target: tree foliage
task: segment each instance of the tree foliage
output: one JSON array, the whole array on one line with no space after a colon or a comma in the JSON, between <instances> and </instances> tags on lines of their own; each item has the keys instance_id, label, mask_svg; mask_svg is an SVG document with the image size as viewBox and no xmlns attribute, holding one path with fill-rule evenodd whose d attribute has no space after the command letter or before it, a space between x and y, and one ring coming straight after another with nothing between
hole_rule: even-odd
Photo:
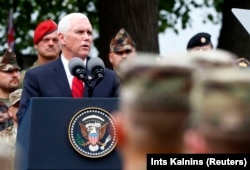
<instances>
[{"instance_id":1,"label":"tree foliage","mask_svg":"<svg viewBox=\"0 0 250 170\"><path fill-rule=\"evenodd\" d=\"M188 27L192 27L192 18L190 18L190 13L193 9L207 7L207 8L211 7L215 9L218 13L215 14L207 13L203 19L203 22L211 22L215 24L220 23L221 21L220 13L222 9L221 10L222 3L223 5L224 0L168 0L167 2L163 0L160 0L160 4L159 9L160 9L159 18L159 23L160 21L159 27L159 31L162 32L166 30L164 29L172 29L178 34L179 31L176 27L179 21L181 25L181 29L185 29ZM196 17L200 17L202 16L198 16Z\"/></svg>"},{"instance_id":2,"label":"tree foliage","mask_svg":"<svg viewBox=\"0 0 250 170\"><path fill-rule=\"evenodd\" d=\"M13 18L13 22L15 30L15 51L25 54L24 53L35 54L35 51L33 47L33 31L38 23L43 20L48 19L52 19L57 22L65 13L74 12L79 12L86 13L90 19L94 27L97 32L99 29L98 16L96 8L96 4L98 0L50 0L52 1L44 0L17 0L19 1L12 0L8 1L0 0L1 5L0 20L0 33L1 37L0 42L0 51L3 51L7 46L7 31L8 19L7 21L9 10L12 8L14 12ZM206 6L209 7L213 6L217 11L221 11L221 5L224 0L179 0L160 0L159 7L159 17L158 28L159 32L163 32L166 29L173 29L177 34L179 30L176 27L177 22L181 22L182 28L183 29L191 26L191 19L188 13L194 8L198 8ZM209 20L213 22L218 22L215 17L210 14L208 14L204 21ZM112 10L111 8L106 10Z\"/></svg>"},{"instance_id":3,"label":"tree foliage","mask_svg":"<svg viewBox=\"0 0 250 170\"><path fill-rule=\"evenodd\" d=\"M64 14L77 11L78 12L86 13L90 19L92 23L96 26L98 21L96 16L96 12L94 10L94 4L97 0L80 0L82 1L74 0L62 0L64 1L54 0L49 1L47 0L21 0L17 1L13 0L11 1L0 0L0 2L2 5L0 21L1 28L1 35L2 37L0 41L1 43L1 50L7 47L7 36L8 14L10 9L12 8L14 13L13 16L13 21L15 32L15 51L23 52L27 51L34 54L35 52L33 48L33 32L37 24L41 21L47 19L51 19L57 22Z\"/></svg>"}]
</instances>

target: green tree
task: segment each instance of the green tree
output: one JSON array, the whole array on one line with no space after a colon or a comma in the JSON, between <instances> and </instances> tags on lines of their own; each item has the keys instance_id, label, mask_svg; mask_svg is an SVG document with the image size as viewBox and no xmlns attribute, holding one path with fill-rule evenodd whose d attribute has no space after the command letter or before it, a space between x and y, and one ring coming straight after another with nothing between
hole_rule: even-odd
<instances>
[{"instance_id":1,"label":"green tree","mask_svg":"<svg viewBox=\"0 0 250 170\"><path fill-rule=\"evenodd\" d=\"M18 61L23 68L30 64L34 61L36 56L35 50L33 47L33 33L36 26L40 21L47 19L52 19L57 22L64 14L75 11L80 12L87 13L92 23L96 26L98 21L97 14L94 8L96 0L80 0L82 1L74 0L67 0L63 1L55 0L47 1L49 0L17 0L9 0L11 1L0 0L1 7L0 18L0 34L2 38L0 40L0 51L3 51L7 46L7 36L8 14L10 9L13 9L14 13L13 16L13 20L15 31L15 52L18 58Z\"/></svg>"},{"instance_id":2,"label":"green tree","mask_svg":"<svg viewBox=\"0 0 250 170\"><path fill-rule=\"evenodd\" d=\"M120 27L126 27L136 42L138 51L159 52L158 37L158 33L168 29L173 29L177 35L180 30L176 29L177 22L181 22L182 28L192 27L192 19L189 15L192 9L204 7L214 7L218 13L214 15L207 13L202 22L211 22L215 23L222 22L222 27L218 47L231 51L241 56L248 58L250 55L246 48L250 42L247 34L237 20L232 16L231 7L249 8L250 4L249 0L234 1L216 0L128 0L70 0L63 0L65 1L53 0L49 1L45 0L21 0L17 1L13 0L8 1L0 0L1 5L0 20L0 30L1 40L0 51L3 51L7 46L7 41L6 37L8 12L12 8L14 12L13 19L15 30L15 52L18 54L21 65L25 67L27 63L27 56L31 56L31 58L35 56L35 51L33 47L33 31L38 23L43 20L49 18L58 21L65 14L71 12L82 12L87 14L100 38L95 40L95 44L99 51L99 55L104 61L107 66L110 67L106 57L109 49L109 43L112 36L117 32Z\"/></svg>"}]
</instances>

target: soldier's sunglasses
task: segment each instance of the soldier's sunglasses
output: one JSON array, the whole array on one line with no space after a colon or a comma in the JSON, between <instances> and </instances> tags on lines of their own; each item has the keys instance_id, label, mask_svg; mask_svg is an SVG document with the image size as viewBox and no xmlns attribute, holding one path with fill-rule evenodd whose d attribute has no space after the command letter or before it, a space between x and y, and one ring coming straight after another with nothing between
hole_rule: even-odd
<instances>
[{"instance_id":1,"label":"soldier's sunglasses","mask_svg":"<svg viewBox=\"0 0 250 170\"><path fill-rule=\"evenodd\" d=\"M114 52L118 55L129 54L133 51L131 50L125 50L124 51L120 51Z\"/></svg>"}]
</instances>

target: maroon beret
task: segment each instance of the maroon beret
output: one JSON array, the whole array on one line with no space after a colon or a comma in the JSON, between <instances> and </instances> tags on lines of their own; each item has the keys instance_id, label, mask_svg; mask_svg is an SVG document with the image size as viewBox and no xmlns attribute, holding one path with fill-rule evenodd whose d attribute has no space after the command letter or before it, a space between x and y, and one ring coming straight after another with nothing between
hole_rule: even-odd
<instances>
[{"instance_id":1,"label":"maroon beret","mask_svg":"<svg viewBox=\"0 0 250 170\"><path fill-rule=\"evenodd\" d=\"M46 35L55 31L56 29L57 31L57 25L54 21L50 20L46 20L40 23L39 24L36 28L34 34L34 40L33 38L34 44L36 44Z\"/></svg>"}]
</instances>

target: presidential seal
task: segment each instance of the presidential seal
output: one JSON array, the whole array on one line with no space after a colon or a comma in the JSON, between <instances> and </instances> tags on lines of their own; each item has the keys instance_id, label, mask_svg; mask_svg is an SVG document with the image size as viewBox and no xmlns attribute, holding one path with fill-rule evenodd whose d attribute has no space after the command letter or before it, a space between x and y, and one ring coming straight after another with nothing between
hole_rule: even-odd
<instances>
[{"instance_id":1,"label":"presidential seal","mask_svg":"<svg viewBox=\"0 0 250 170\"><path fill-rule=\"evenodd\" d=\"M104 156L110 153L115 147L117 143L117 132L114 119L111 114L104 110L99 108L94 108L92 107L81 110L77 113L74 116L70 122L68 130L68 136L71 144L76 151L82 155L87 157L94 158L99 158Z\"/></svg>"}]
</instances>

